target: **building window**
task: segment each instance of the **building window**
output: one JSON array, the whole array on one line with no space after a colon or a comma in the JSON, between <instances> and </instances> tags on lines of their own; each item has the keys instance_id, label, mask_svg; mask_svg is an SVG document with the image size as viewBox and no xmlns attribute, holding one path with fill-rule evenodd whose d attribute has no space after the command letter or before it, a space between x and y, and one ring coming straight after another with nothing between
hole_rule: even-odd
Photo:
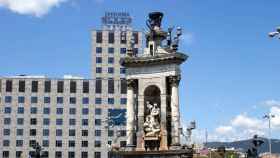
<instances>
[{"instance_id":1,"label":"building window","mask_svg":"<svg viewBox=\"0 0 280 158\"><path fill-rule=\"evenodd\" d=\"M137 56L138 52L138 48L133 48L133 52L134 56Z\"/></svg>"},{"instance_id":2,"label":"building window","mask_svg":"<svg viewBox=\"0 0 280 158\"><path fill-rule=\"evenodd\" d=\"M108 98L108 104L114 104L114 98Z\"/></svg>"},{"instance_id":3,"label":"building window","mask_svg":"<svg viewBox=\"0 0 280 158\"><path fill-rule=\"evenodd\" d=\"M57 97L57 104L63 104L63 97Z\"/></svg>"},{"instance_id":4,"label":"building window","mask_svg":"<svg viewBox=\"0 0 280 158\"><path fill-rule=\"evenodd\" d=\"M126 68L120 68L120 74L126 74Z\"/></svg>"},{"instance_id":5,"label":"building window","mask_svg":"<svg viewBox=\"0 0 280 158\"><path fill-rule=\"evenodd\" d=\"M94 158L101 158L101 152L94 152Z\"/></svg>"},{"instance_id":6,"label":"building window","mask_svg":"<svg viewBox=\"0 0 280 158\"><path fill-rule=\"evenodd\" d=\"M62 129L56 129L56 136L62 136L63 132Z\"/></svg>"},{"instance_id":7,"label":"building window","mask_svg":"<svg viewBox=\"0 0 280 158\"><path fill-rule=\"evenodd\" d=\"M110 54L114 54L114 48L113 47L109 47L108 50L109 55Z\"/></svg>"},{"instance_id":8,"label":"building window","mask_svg":"<svg viewBox=\"0 0 280 158\"><path fill-rule=\"evenodd\" d=\"M3 156L2 154L3 158L9 158L9 151L3 151Z\"/></svg>"},{"instance_id":9,"label":"building window","mask_svg":"<svg viewBox=\"0 0 280 158\"><path fill-rule=\"evenodd\" d=\"M100 31L96 32L96 43L102 43L102 33L103 32Z\"/></svg>"},{"instance_id":10,"label":"building window","mask_svg":"<svg viewBox=\"0 0 280 158\"><path fill-rule=\"evenodd\" d=\"M102 73L102 67L96 67L96 73Z\"/></svg>"},{"instance_id":11,"label":"building window","mask_svg":"<svg viewBox=\"0 0 280 158\"><path fill-rule=\"evenodd\" d=\"M121 44L126 44L127 42L127 36L126 38L127 33L124 31L122 31L120 36L120 40Z\"/></svg>"},{"instance_id":12,"label":"building window","mask_svg":"<svg viewBox=\"0 0 280 158\"><path fill-rule=\"evenodd\" d=\"M12 97L10 96L5 96L5 103L11 103L12 101Z\"/></svg>"},{"instance_id":13,"label":"building window","mask_svg":"<svg viewBox=\"0 0 280 158\"><path fill-rule=\"evenodd\" d=\"M70 108L69 111L70 116L71 115L75 115L76 113L76 109L74 108Z\"/></svg>"},{"instance_id":14,"label":"building window","mask_svg":"<svg viewBox=\"0 0 280 158\"><path fill-rule=\"evenodd\" d=\"M31 89L32 93L37 93L38 91L38 81L32 81L31 87L32 85Z\"/></svg>"},{"instance_id":15,"label":"building window","mask_svg":"<svg viewBox=\"0 0 280 158\"><path fill-rule=\"evenodd\" d=\"M17 113L20 114L24 114L24 107L18 107L18 109Z\"/></svg>"},{"instance_id":16,"label":"building window","mask_svg":"<svg viewBox=\"0 0 280 158\"><path fill-rule=\"evenodd\" d=\"M10 129L3 129L3 132L4 136L9 136L10 134Z\"/></svg>"},{"instance_id":17,"label":"building window","mask_svg":"<svg viewBox=\"0 0 280 158\"><path fill-rule=\"evenodd\" d=\"M95 125L97 126L101 126L101 119L95 119Z\"/></svg>"},{"instance_id":18,"label":"building window","mask_svg":"<svg viewBox=\"0 0 280 158\"><path fill-rule=\"evenodd\" d=\"M12 84L12 80L6 80L6 92L12 92L13 87Z\"/></svg>"},{"instance_id":19,"label":"building window","mask_svg":"<svg viewBox=\"0 0 280 158\"><path fill-rule=\"evenodd\" d=\"M108 57L108 63L110 64L114 64L114 57Z\"/></svg>"},{"instance_id":20,"label":"building window","mask_svg":"<svg viewBox=\"0 0 280 158\"><path fill-rule=\"evenodd\" d=\"M96 47L96 52L97 54L101 54L102 52L102 47Z\"/></svg>"},{"instance_id":21,"label":"building window","mask_svg":"<svg viewBox=\"0 0 280 158\"><path fill-rule=\"evenodd\" d=\"M126 141L120 141L120 147L126 147Z\"/></svg>"},{"instance_id":22,"label":"building window","mask_svg":"<svg viewBox=\"0 0 280 158\"><path fill-rule=\"evenodd\" d=\"M74 97L70 97L69 100L70 104L76 104L76 98Z\"/></svg>"},{"instance_id":23,"label":"building window","mask_svg":"<svg viewBox=\"0 0 280 158\"><path fill-rule=\"evenodd\" d=\"M70 93L76 93L76 82L74 81L70 81Z\"/></svg>"},{"instance_id":24,"label":"building window","mask_svg":"<svg viewBox=\"0 0 280 158\"><path fill-rule=\"evenodd\" d=\"M89 98L88 97L85 97L82 99L82 103L85 104L89 104Z\"/></svg>"},{"instance_id":25,"label":"building window","mask_svg":"<svg viewBox=\"0 0 280 158\"><path fill-rule=\"evenodd\" d=\"M60 115L63 114L63 108L57 108L56 110L56 114Z\"/></svg>"},{"instance_id":26,"label":"building window","mask_svg":"<svg viewBox=\"0 0 280 158\"><path fill-rule=\"evenodd\" d=\"M82 136L88 136L88 130L82 130Z\"/></svg>"},{"instance_id":27,"label":"building window","mask_svg":"<svg viewBox=\"0 0 280 158\"><path fill-rule=\"evenodd\" d=\"M37 119L35 118L31 118L30 121L31 126L32 125L36 125L37 123Z\"/></svg>"},{"instance_id":28,"label":"building window","mask_svg":"<svg viewBox=\"0 0 280 158\"><path fill-rule=\"evenodd\" d=\"M45 81L44 84L44 92L46 93L50 93L51 91L51 81Z\"/></svg>"},{"instance_id":29,"label":"building window","mask_svg":"<svg viewBox=\"0 0 280 158\"><path fill-rule=\"evenodd\" d=\"M88 147L88 141L82 141L82 147Z\"/></svg>"},{"instance_id":30,"label":"building window","mask_svg":"<svg viewBox=\"0 0 280 158\"><path fill-rule=\"evenodd\" d=\"M43 140L42 145L44 147L49 147L49 140Z\"/></svg>"},{"instance_id":31,"label":"building window","mask_svg":"<svg viewBox=\"0 0 280 158\"><path fill-rule=\"evenodd\" d=\"M76 134L75 130L76 129L70 129L69 132L69 136L75 136L76 135L75 132Z\"/></svg>"},{"instance_id":32,"label":"building window","mask_svg":"<svg viewBox=\"0 0 280 158\"><path fill-rule=\"evenodd\" d=\"M83 81L83 93L89 93L89 81Z\"/></svg>"},{"instance_id":33,"label":"building window","mask_svg":"<svg viewBox=\"0 0 280 158\"><path fill-rule=\"evenodd\" d=\"M97 141L97 139L94 144L95 147L101 147L101 141Z\"/></svg>"},{"instance_id":34,"label":"building window","mask_svg":"<svg viewBox=\"0 0 280 158\"><path fill-rule=\"evenodd\" d=\"M60 151L56 151L55 154L55 158L62 158L62 152Z\"/></svg>"},{"instance_id":35,"label":"building window","mask_svg":"<svg viewBox=\"0 0 280 158\"><path fill-rule=\"evenodd\" d=\"M114 135L114 131L112 130L108 130L108 137L113 137Z\"/></svg>"},{"instance_id":36,"label":"building window","mask_svg":"<svg viewBox=\"0 0 280 158\"><path fill-rule=\"evenodd\" d=\"M23 129L17 129L16 131L16 135L19 136L23 136Z\"/></svg>"},{"instance_id":37,"label":"building window","mask_svg":"<svg viewBox=\"0 0 280 158\"><path fill-rule=\"evenodd\" d=\"M76 120L74 119L69 119L69 125L76 125Z\"/></svg>"},{"instance_id":38,"label":"building window","mask_svg":"<svg viewBox=\"0 0 280 158\"><path fill-rule=\"evenodd\" d=\"M88 126L88 119L82 119L82 125L84 126Z\"/></svg>"},{"instance_id":39,"label":"building window","mask_svg":"<svg viewBox=\"0 0 280 158\"><path fill-rule=\"evenodd\" d=\"M100 138L101 134L101 130L95 130L95 136L99 136Z\"/></svg>"},{"instance_id":40,"label":"building window","mask_svg":"<svg viewBox=\"0 0 280 158\"><path fill-rule=\"evenodd\" d=\"M19 87L18 91L21 92L25 92L25 81L20 80L19 83Z\"/></svg>"},{"instance_id":41,"label":"building window","mask_svg":"<svg viewBox=\"0 0 280 158\"><path fill-rule=\"evenodd\" d=\"M30 109L30 113L33 114L37 114L37 107L31 107Z\"/></svg>"},{"instance_id":42,"label":"building window","mask_svg":"<svg viewBox=\"0 0 280 158\"><path fill-rule=\"evenodd\" d=\"M12 110L11 107L5 107L4 112L6 114L10 114Z\"/></svg>"},{"instance_id":43,"label":"building window","mask_svg":"<svg viewBox=\"0 0 280 158\"><path fill-rule=\"evenodd\" d=\"M111 77L109 80L108 78L108 93L113 94L114 92L114 81Z\"/></svg>"},{"instance_id":44,"label":"building window","mask_svg":"<svg viewBox=\"0 0 280 158\"><path fill-rule=\"evenodd\" d=\"M21 158L22 151L16 151L16 158Z\"/></svg>"},{"instance_id":45,"label":"building window","mask_svg":"<svg viewBox=\"0 0 280 158\"><path fill-rule=\"evenodd\" d=\"M17 125L23 125L24 123L24 118L17 118Z\"/></svg>"},{"instance_id":46,"label":"building window","mask_svg":"<svg viewBox=\"0 0 280 158\"><path fill-rule=\"evenodd\" d=\"M31 103L36 104L38 102L38 98L36 97L31 97Z\"/></svg>"},{"instance_id":47,"label":"building window","mask_svg":"<svg viewBox=\"0 0 280 158\"><path fill-rule=\"evenodd\" d=\"M43 129L43 136L49 136L49 129Z\"/></svg>"},{"instance_id":48,"label":"building window","mask_svg":"<svg viewBox=\"0 0 280 158\"><path fill-rule=\"evenodd\" d=\"M96 93L102 93L102 80L97 78L96 81L96 90L95 88Z\"/></svg>"},{"instance_id":49,"label":"building window","mask_svg":"<svg viewBox=\"0 0 280 158\"><path fill-rule=\"evenodd\" d=\"M126 130L120 130L119 132L118 130L119 136L124 137L126 136Z\"/></svg>"},{"instance_id":50,"label":"building window","mask_svg":"<svg viewBox=\"0 0 280 158\"><path fill-rule=\"evenodd\" d=\"M126 79L121 79L121 94L126 94L127 92L127 83Z\"/></svg>"},{"instance_id":51,"label":"building window","mask_svg":"<svg viewBox=\"0 0 280 158\"><path fill-rule=\"evenodd\" d=\"M36 129L30 129L30 136L36 136Z\"/></svg>"},{"instance_id":52,"label":"building window","mask_svg":"<svg viewBox=\"0 0 280 158\"><path fill-rule=\"evenodd\" d=\"M22 147L23 145L23 140L16 140L16 147Z\"/></svg>"},{"instance_id":53,"label":"building window","mask_svg":"<svg viewBox=\"0 0 280 158\"><path fill-rule=\"evenodd\" d=\"M29 140L29 146L32 147L36 144L36 140Z\"/></svg>"},{"instance_id":54,"label":"building window","mask_svg":"<svg viewBox=\"0 0 280 158\"><path fill-rule=\"evenodd\" d=\"M108 73L113 74L114 72L114 68L112 67L108 67Z\"/></svg>"},{"instance_id":55,"label":"building window","mask_svg":"<svg viewBox=\"0 0 280 158\"><path fill-rule=\"evenodd\" d=\"M100 108L96 108L95 111L95 115L101 115L102 113L102 109Z\"/></svg>"},{"instance_id":56,"label":"building window","mask_svg":"<svg viewBox=\"0 0 280 158\"><path fill-rule=\"evenodd\" d=\"M62 140L56 140L56 147L62 147Z\"/></svg>"},{"instance_id":57,"label":"building window","mask_svg":"<svg viewBox=\"0 0 280 158\"><path fill-rule=\"evenodd\" d=\"M126 54L126 48L120 48L120 54Z\"/></svg>"},{"instance_id":58,"label":"building window","mask_svg":"<svg viewBox=\"0 0 280 158\"><path fill-rule=\"evenodd\" d=\"M57 93L63 93L64 89L64 82L62 81L58 81L57 84Z\"/></svg>"},{"instance_id":59,"label":"building window","mask_svg":"<svg viewBox=\"0 0 280 158\"><path fill-rule=\"evenodd\" d=\"M138 32L133 32L134 43L136 44L140 43L139 42Z\"/></svg>"},{"instance_id":60,"label":"building window","mask_svg":"<svg viewBox=\"0 0 280 158\"><path fill-rule=\"evenodd\" d=\"M3 146L5 147L9 147L10 143L10 141L8 140L3 140Z\"/></svg>"},{"instance_id":61,"label":"building window","mask_svg":"<svg viewBox=\"0 0 280 158\"><path fill-rule=\"evenodd\" d=\"M11 123L11 118L4 118L4 125L10 125Z\"/></svg>"},{"instance_id":62,"label":"building window","mask_svg":"<svg viewBox=\"0 0 280 158\"><path fill-rule=\"evenodd\" d=\"M84 115L88 115L89 111L89 109L87 108L83 108L82 111L83 116Z\"/></svg>"},{"instance_id":63,"label":"building window","mask_svg":"<svg viewBox=\"0 0 280 158\"><path fill-rule=\"evenodd\" d=\"M56 125L63 125L63 119L56 119Z\"/></svg>"},{"instance_id":64,"label":"building window","mask_svg":"<svg viewBox=\"0 0 280 158\"><path fill-rule=\"evenodd\" d=\"M18 99L18 103L24 103L25 101L25 97L23 96L19 96Z\"/></svg>"},{"instance_id":65,"label":"building window","mask_svg":"<svg viewBox=\"0 0 280 158\"><path fill-rule=\"evenodd\" d=\"M43 125L49 125L50 121L49 118L44 118L43 121Z\"/></svg>"},{"instance_id":66,"label":"building window","mask_svg":"<svg viewBox=\"0 0 280 158\"><path fill-rule=\"evenodd\" d=\"M96 63L98 64L102 63L102 57L96 57Z\"/></svg>"},{"instance_id":67,"label":"building window","mask_svg":"<svg viewBox=\"0 0 280 158\"><path fill-rule=\"evenodd\" d=\"M127 103L127 99L125 98L121 98L120 100L120 104L126 105L125 104Z\"/></svg>"},{"instance_id":68,"label":"building window","mask_svg":"<svg viewBox=\"0 0 280 158\"><path fill-rule=\"evenodd\" d=\"M88 158L88 152L81 152L81 158Z\"/></svg>"},{"instance_id":69,"label":"building window","mask_svg":"<svg viewBox=\"0 0 280 158\"><path fill-rule=\"evenodd\" d=\"M50 114L50 108L46 107L43 109L43 114L47 114L46 115Z\"/></svg>"},{"instance_id":70,"label":"building window","mask_svg":"<svg viewBox=\"0 0 280 158\"><path fill-rule=\"evenodd\" d=\"M72 140L68 141L69 148L70 147L75 147L75 141L73 140Z\"/></svg>"},{"instance_id":71,"label":"building window","mask_svg":"<svg viewBox=\"0 0 280 158\"><path fill-rule=\"evenodd\" d=\"M49 104L50 102L50 97L44 97L44 102L45 104Z\"/></svg>"},{"instance_id":72,"label":"building window","mask_svg":"<svg viewBox=\"0 0 280 158\"><path fill-rule=\"evenodd\" d=\"M95 104L102 104L102 99L100 98L95 98Z\"/></svg>"},{"instance_id":73,"label":"building window","mask_svg":"<svg viewBox=\"0 0 280 158\"><path fill-rule=\"evenodd\" d=\"M75 152L68 152L68 158L75 158Z\"/></svg>"},{"instance_id":74,"label":"building window","mask_svg":"<svg viewBox=\"0 0 280 158\"><path fill-rule=\"evenodd\" d=\"M108 43L113 44L115 40L114 37L114 32L109 32L108 35Z\"/></svg>"}]
</instances>

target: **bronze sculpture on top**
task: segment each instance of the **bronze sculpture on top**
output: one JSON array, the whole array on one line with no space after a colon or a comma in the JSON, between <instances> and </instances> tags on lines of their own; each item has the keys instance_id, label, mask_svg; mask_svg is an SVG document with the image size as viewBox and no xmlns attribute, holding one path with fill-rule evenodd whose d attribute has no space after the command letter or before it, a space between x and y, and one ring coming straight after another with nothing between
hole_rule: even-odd
<instances>
[{"instance_id":1,"label":"bronze sculpture on top","mask_svg":"<svg viewBox=\"0 0 280 158\"><path fill-rule=\"evenodd\" d=\"M161 24L163 17L163 13L159 12L151 12L147 21L147 25L149 31L146 35L146 46L142 54L133 54L133 39L127 50L127 56L120 61L121 65L127 68L126 78L127 80L127 142L126 151L122 152L117 152L119 157L158 157L181 157L184 155L192 155L189 150L183 150L180 141L180 121L179 98L179 84L181 77L180 65L189 57L183 53L178 52L179 37L181 36L182 32L181 28L177 28L176 36L172 39L172 30L170 27L167 32L162 29Z\"/></svg>"}]
</instances>

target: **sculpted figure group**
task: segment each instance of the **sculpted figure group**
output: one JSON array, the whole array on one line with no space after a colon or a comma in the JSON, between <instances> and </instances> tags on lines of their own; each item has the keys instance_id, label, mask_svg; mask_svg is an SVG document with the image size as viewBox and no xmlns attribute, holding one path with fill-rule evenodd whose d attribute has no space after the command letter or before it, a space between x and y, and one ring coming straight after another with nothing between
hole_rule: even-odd
<instances>
[{"instance_id":1,"label":"sculpted figure group","mask_svg":"<svg viewBox=\"0 0 280 158\"><path fill-rule=\"evenodd\" d=\"M158 137L160 133L160 125L159 121L160 109L156 103L153 104L153 105L149 102L147 102L146 106L148 111L148 115L145 117L145 121L143 127L144 127L145 135L145 136L150 137Z\"/></svg>"}]
</instances>

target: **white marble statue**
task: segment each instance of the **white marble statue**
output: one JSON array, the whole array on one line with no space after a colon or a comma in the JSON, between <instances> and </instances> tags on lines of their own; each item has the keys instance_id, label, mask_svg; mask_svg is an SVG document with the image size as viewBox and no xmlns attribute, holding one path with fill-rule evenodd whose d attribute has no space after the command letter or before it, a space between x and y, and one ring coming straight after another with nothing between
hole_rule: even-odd
<instances>
[{"instance_id":1,"label":"white marble statue","mask_svg":"<svg viewBox=\"0 0 280 158\"><path fill-rule=\"evenodd\" d=\"M153 137L154 136L158 137L160 133L160 126L159 121L160 109L156 103L153 105L148 102L147 103L147 109L149 110L149 114L145 117L145 121L143 127L144 127L145 135L145 136L149 137L149 136Z\"/></svg>"}]
</instances>

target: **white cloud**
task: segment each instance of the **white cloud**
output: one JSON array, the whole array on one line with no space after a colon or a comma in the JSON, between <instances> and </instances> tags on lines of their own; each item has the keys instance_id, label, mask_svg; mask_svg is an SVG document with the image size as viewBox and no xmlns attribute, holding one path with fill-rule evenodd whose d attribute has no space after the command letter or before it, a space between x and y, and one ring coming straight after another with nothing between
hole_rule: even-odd
<instances>
[{"instance_id":1,"label":"white cloud","mask_svg":"<svg viewBox=\"0 0 280 158\"><path fill-rule=\"evenodd\" d=\"M262 128L263 124L263 121L255 118L251 118L243 114L241 114L237 116L231 121L231 125L235 127L243 128L248 129L262 129L263 127Z\"/></svg>"},{"instance_id":2,"label":"white cloud","mask_svg":"<svg viewBox=\"0 0 280 158\"><path fill-rule=\"evenodd\" d=\"M232 126L221 126L215 129L215 130L218 134L223 135L230 133L232 133L234 131Z\"/></svg>"},{"instance_id":3,"label":"white cloud","mask_svg":"<svg viewBox=\"0 0 280 158\"><path fill-rule=\"evenodd\" d=\"M29 15L33 15L37 17L40 17L48 13L51 9L51 8L59 6L60 3L67 1L68 0L0 0L0 7L6 8L16 13L20 14Z\"/></svg>"},{"instance_id":4,"label":"white cloud","mask_svg":"<svg viewBox=\"0 0 280 158\"><path fill-rule=\"evenodd\" d=\"M277 106L280 107L280 101L279 100L275 100L273 99L271 100L267 100L262 103L263 105L271 107L273 106Z\"/></svg>"},{"instance_id":5,"label":"white cloud","mask_svg":"<svg viewBox=\"0 0 280 158\"><path fill-rule=\"evenodd\" d=\"M270 113L275 116L275 117L271 119L272 128L276 128L280 129L280 107L277 107L275 106L270 108Z\"/></svg>"},{"instance_id":6,"label":"white cloud","mask_svg":"<svg viewBox=\"0 0 280 158\"><path fill-rule=\"evenodd\" d=\"M188 32L184 32L181 38L184 44L189 45L193 44L195 39L194 40L194 35L192 33Z\"/></svg>"}]
</instances>

